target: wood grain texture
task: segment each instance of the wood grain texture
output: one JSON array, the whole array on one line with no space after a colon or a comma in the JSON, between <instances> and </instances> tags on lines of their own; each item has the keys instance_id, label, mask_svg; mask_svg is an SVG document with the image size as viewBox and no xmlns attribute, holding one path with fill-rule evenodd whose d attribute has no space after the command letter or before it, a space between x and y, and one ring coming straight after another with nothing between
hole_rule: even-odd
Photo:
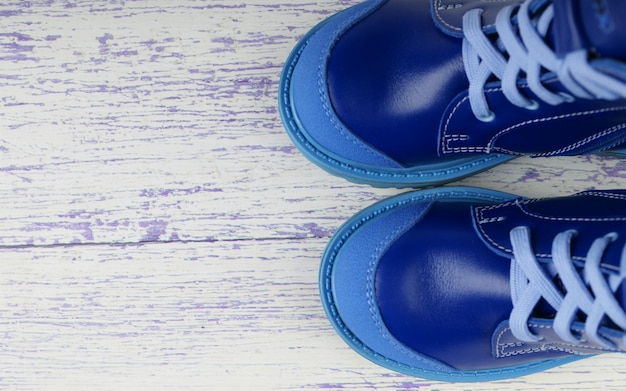
<instances>
[{"instance_id":1,"label":"wood grain texture","mask_svg":"<svg viewBox=\"0 0 626 391\"><path fill-rule=\"evenodd\" d=\"M301 240L282 239L231 243L157 243L118 246L102 245L41 247L0 251L5 271L19 271L19 275L4 272L0 284L4 299L0 303L0 364L3 389L143 389L220 390L375 389L466 390L474 387L467 384L451 385L415 379L389 372L360 357L344 345L325 318L318 296L316 281L319 255L325 244L325 239L307 239L305 250ZM617 355L591 359L514 381L479 384L475 389L489 390L537 388L595 390L601 385L605 389L622 389L626 375L624 356Z\"/></svg>"},{"instance_id":2,"label":"wood grain texture","mask_svg":"<svg viewBox=\"0 0 626 391\"><path fill-rule=\"evenodd\" d=\"M290 1L156 0L112 1L13 1L0 4L0 224L0 390L66 389L294 390L303 389L447 390L622 389L626 386L625 358L610 354L512 381L473 385L430 382L391 373L359 357L342 342L325 319L317 293L318 260L328 238L341 223L363 207L400 191L356 185L328 175L306 161L293 147L283 129L276 106L279 75L285 58L298 39L320 20L358 1ZM626 161L593 156L543 159L522 158L460 182L530 196L554 196L590 188L626 188Z\"/></svg>"},{"instance_id":3,"label":"wood grain texture","mask_svg":"<svg viewBox=\"0 0 626 391\"><path fill-rule=\"evenodd\" d=\"M317 236L335 226L345 215L319 227L307 223L301 209L318 210L321 196L329 209L337 206L336 194L319 185L320 191L297 191L311 186L311 176L301 174L311 168L288 141L277 114L277 84L283 61L299 34L292 31L310 14L320 19L318 4L282 6L260 2L231 5L215 2L139 2L70 6L56 3L28 8L20 12L4 10L5 23L11 23L12 32L5 35L0 57L15 59L0 64L0 100L6 103L0 117L5 129L2 139L2 208L11 210L0 228L1 243L9 245L194 240L247 239L263 237ZM358 191L360 200L367 202L375 195L368 189ZM327 175L311 169L318 183L327 183ZM340 189L349 185L336 180ZM27 207L12 208L26 201ZM310 22L299 28L303 33Z\"/></svg>"}]
</instances>

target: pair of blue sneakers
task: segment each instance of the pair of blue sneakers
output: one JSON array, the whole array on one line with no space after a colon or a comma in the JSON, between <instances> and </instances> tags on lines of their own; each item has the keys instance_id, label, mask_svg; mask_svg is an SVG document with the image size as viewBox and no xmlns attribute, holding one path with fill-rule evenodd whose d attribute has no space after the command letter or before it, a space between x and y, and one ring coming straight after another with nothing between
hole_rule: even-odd
<instances>
[{"instance_id":1,"label":"pair of blue sneakers","mask_svg":"<svg viewBox=\"0 0 626 391\"><path fill-rule=\"evenodd\" d=\"M626 2L622 0L369 0L326 19L302 39L287 61L281 80L279 104L283 121L292 140L309 159L327 171L358 183L384 187L417 187L437 185L477 173L522 155L551 156L596 153L626 157ZM452 381L494 380L529 374L603 352L626 352L626 191L588 191L562 198L530 199L478 188L442 187L402 194L369 207L350 219L332 238L321 260L320 285L322 300L331 323L347 343L365 357L390 369L425 378Z\"/></svg>"}]
</instances>

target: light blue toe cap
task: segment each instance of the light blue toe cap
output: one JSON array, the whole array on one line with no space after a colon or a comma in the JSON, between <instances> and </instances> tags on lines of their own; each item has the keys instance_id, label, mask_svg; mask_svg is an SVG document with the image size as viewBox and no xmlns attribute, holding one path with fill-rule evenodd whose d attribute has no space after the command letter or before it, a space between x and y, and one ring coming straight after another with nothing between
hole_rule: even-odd
<instances>
[{"instance_id":1,"label":"light blue toe cap","mask_svg":"<svg viewBox=\"0 0 626 391\"><path fill-rule=\"evenodd\" d=\"M329 290L326 294L330 309L331 320L342 336L355 350L369 359L382 365L399 370L410 371L413 367L426 371L450 372L450 367L433 359L421 355L402 344L387 329L379 311L375 297L375 278L378 262L389 247L427 212L432 202L425 201L420 203L397 207L383 214L373 215L358 228L358 234L352 235L344 242L335 254L331 272L327 279Z\"/></svg>"},{"instance_id":2,"label":"light blue toe cap","mask_svg":"<svg viewBox=\"0 0 626 391\"><path fill-rule=\"evenodd\" d=\"M402 168L400 164L364 142L347 129L334 112L327 86L326 67L334 44L349 28L382 5L385 0L377 0L362 3L333 16L312 30L299 44L290 58L291 65L286 68L292 72L287 74L290 98L288 103L293 114L293 119L302 135L316 149L323 154L340 162L348 162L375 167Z\"/></svg>"}]
</instances>

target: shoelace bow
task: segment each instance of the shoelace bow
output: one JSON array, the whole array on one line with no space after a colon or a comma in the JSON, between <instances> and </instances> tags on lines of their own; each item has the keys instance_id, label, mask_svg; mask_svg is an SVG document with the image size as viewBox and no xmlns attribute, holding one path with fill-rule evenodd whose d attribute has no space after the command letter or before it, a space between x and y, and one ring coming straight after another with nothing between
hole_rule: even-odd
<instances>
[{"instance_id":1,"label":"shoelace bow","mask_svg":"<svg viewBox=\"0 0 626 391\"><path fill-rule=\"evenodd\" d=\"M560 59L544 41L554 16L553 4L548 5L540 12L533 13L531 9L532 0L527 0L521 5L509 5L498 12L495 25L498 36L495 45L483 31L481 20L482 9L469 10L463 17L463 29L464 35L462 53L465 70L469 83L469 100L472 111L479 120L487 122L494 120L495 115L489 108L485 94L485 86L493 75L501 80L502 92L509 101L515 105L529 109L539 108L538 102L525 96L519 90L520 79L524 79L531 91L541 100L553 106L579 98L613 100L626 97L626 84L604 74L595 69L589 64L588 53L583 49L571 52ZM543 84L546 75L555 74L567 92L554 92L547 89Z\"/></svg>"},{"instance_id":2,"label":"shoelace bow","mask_svg":"<svg viewBox=\"0 0 626 391\"><path fill-rule=\"evenodd\" d=\"M558 337L567 342L575 344L585 342L572 333L572 325L577 319L577 315L581 312L585 314L584 329L588 341L607 348L615 348L613 343L598 334L606 317L622 330L626 330L626 314L614 294L626 277L626 245L622 254L619 274L612 274L607 277L601 272L600 265L601 259L607 247L618 236L613 233L597 239L593 243L588 252L582 273L578 271L570 255L570 245L572 237L576 235L575 231L565 231L555 237L552 248L553 268L547 268L538 262L532 249L529 229L525 227L518 227L509 232L514 256L511 265L511 288L513 307L509 321L509 325L514 336L522 341L535 342L541 340L529 330L528 323L534 309L541 299L545 300L557 311L553 323L553 328ZM552 279L558 275L566 293L558 289Z\"/></svg>"}]
</instances>

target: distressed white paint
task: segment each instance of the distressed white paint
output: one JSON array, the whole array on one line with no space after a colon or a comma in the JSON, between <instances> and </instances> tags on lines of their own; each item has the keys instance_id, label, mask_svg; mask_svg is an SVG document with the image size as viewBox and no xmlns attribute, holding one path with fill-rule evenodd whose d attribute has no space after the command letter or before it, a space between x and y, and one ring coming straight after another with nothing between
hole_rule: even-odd
<instances>
[{"instance_id":1,"label":"distressed white paint","mask_svg":"<svg viewBox=\"0 0 626 391\"><path fill-rule=\"evenodd\" d=\"M6 2L0 5L0 255L0 389L21 390L48 389L178 389L182 390L231 389L424 389L623 389L626 385L625 358L613 355L598 357L525 378L489 384L453 385L419 380L389 372L357 356L337 337L325 318L317 296L317 261L330 234L347 218L366 205L400 191L374 189L333 178L307 162L291 144L283 130L276 107L278 79L282 63L299 37L317 22L357 1L175 1L142 0L138 1ZM553 196L590 188L626 188L626 162L611 158L574 157L517 160L462 182L530 196Z\"/></svg>"}]
</instances>

